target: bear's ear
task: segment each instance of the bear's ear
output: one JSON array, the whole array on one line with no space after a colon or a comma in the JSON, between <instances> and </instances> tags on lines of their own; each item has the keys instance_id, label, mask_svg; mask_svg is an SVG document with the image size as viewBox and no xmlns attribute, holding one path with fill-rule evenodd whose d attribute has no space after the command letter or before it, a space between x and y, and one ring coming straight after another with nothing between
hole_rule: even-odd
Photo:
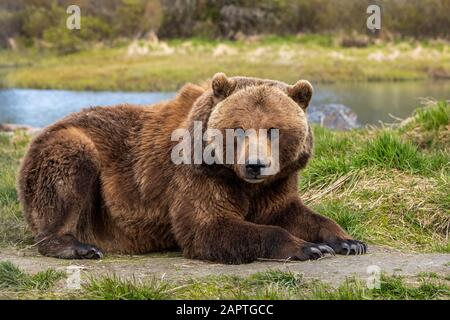
<instances>
[{"instance_id":1,"label":"bear's ear","mask_svg":"<svg viewBox=\"0 0 450 320\"><path fill-rule=\"evenodd\" d=\"M234 89L236 84L234 80L230 79L228 79L226 75L223 73L217 73L213 76L212 83L212 88L214 95L216 98L223 99L227 97L231 94Z\"/></svg>"},{"instance_id":2,"label":"bear's ear","mask_svg":"<svg viewBox=\"0 0 450 320\"><path fill-rule=\"evenodd\" d=\"M288 87L287 92L288 96L292 98L301 108L305 110L308 106L312 96L313 92L313 88L311 84L306 80L300 80L295 84L293 85Z\"/></svg>"}]
</instances>

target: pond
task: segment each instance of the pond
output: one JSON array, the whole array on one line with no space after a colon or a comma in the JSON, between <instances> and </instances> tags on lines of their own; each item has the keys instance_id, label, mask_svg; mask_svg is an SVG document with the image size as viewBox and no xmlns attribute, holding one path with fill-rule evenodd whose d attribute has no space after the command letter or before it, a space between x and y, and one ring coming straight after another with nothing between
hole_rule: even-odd
<instances>
[{"instance_id":1,"label":"pond","mask_svg":"<svg viewBox=\"0 0 450 320\"><path fill-rule=\"evenodd\" d=\"M409 116L413 110L420 105L420 98L427 97L438 99L450 99L450 80L440 82L413 82L371 83L351 83L319 85L315 86L315 92L312 102L312 108L316 105L337 104L342 104L350 108L356 113L360 124L379 124L380 121L387 122L393 122L391 115L402 118ZM151 92L85 92L57 90L9 89L0 90L0 123L10 123L30 125L36 127L43 127L63 117L68 114L89 106L112 105L123 103L138 104L150 104L172 98L175 93Z\"/></svg>"}]
</instances>

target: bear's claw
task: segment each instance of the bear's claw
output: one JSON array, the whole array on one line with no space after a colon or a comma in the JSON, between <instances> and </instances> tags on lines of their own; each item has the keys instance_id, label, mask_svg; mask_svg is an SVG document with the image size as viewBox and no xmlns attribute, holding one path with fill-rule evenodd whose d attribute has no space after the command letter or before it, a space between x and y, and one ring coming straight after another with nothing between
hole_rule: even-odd
<instances>
[{"instance_id":1,"label":"bear's claw","mask_svg":"<svg viewBox=\"0 0 450 320\"><path fill-rule=\"evenodd\" d=\"M303 251L302 258L299 259L302 260L315 260L324 257L325 254L335 255L335 251L329 246L325 244L309 244L304 247L302 251Z\"/></svg>"},{"instance_id":2,"label":"bear's claw","mask_svg":"<svg viewBox=\"0 0 450 320\"><path fill-rule=\"evenodd\" d=\"M356 240L340 240L329 243L328 243L334 250L337 254L350 255L356 255L365 254L367 251L367 245L364 243L360 241Z\"/></svg>"},{"instance_id":3,"label":"bear's claw","mask_svg":"<svg viewBox=\"0 0 450 320\"><path fill-rule=\"evenodd\" d=\"M103 257L103 253L97 248L93 246L87 245L83 245L76 249L76 258L89 259L102 259Z\"/></svg>"}]
</instances>

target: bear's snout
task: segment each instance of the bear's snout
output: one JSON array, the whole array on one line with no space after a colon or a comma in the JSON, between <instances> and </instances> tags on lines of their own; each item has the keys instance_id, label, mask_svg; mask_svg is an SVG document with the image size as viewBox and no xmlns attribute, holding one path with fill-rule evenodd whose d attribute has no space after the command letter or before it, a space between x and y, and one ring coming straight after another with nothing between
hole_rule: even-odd
<instances>
[{"instance_id":1,"label":"bear's snout","mask_svg":"<svg viewBox=\"0 0 450 320\"><path fill-rule=\"evenodd\" d=\"M255 161L246 161L245 166L247 176L248 176L252 178L259 178L261 175L261 170L264 168L268 167L268 163L264 160L259 159Z\"/></svg>"},{"instance_id":2,"label":"bear's snout","mask_svg":"<svg viewBox=\"0 0 450 320\"><path fill-rule=\"evenodd\" d=\"M244 180L250 183L258 183L264 181L264 179L273 174L267 171L271 165L270 159L266 158L258 158L256 159L248 159L244 164L240 166L241 175Z\"/></svg>"}]
</instances>

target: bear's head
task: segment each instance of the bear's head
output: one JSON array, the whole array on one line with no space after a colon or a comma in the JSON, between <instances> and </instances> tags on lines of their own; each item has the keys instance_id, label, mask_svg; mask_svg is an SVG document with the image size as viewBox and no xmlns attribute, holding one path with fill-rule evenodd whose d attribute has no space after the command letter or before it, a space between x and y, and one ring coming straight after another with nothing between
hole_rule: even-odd
<instances>
[{"instance_id":1,"label":"bear's head","mask_svg":"<svg viewBox=\"0 0 450 320\"><path fill-rule=\"evenodd\" d=\"M307 121L306 110L311 99L313 91L311 84L305 80L301 80L293 85L288 85L277 81L243 77L228 77L222 73L218 73L213 77L210 87L195 103L188 118L191 131L194 135L194 122L201 125L204 132L203 141L203 159L200 167L214 174L232 174L249 183L260 183L269 182L298 169L304 166L311 154L312 142L311 130ZM208 155L215 161L208 160Z\"/></svg>"}]
</instances>

